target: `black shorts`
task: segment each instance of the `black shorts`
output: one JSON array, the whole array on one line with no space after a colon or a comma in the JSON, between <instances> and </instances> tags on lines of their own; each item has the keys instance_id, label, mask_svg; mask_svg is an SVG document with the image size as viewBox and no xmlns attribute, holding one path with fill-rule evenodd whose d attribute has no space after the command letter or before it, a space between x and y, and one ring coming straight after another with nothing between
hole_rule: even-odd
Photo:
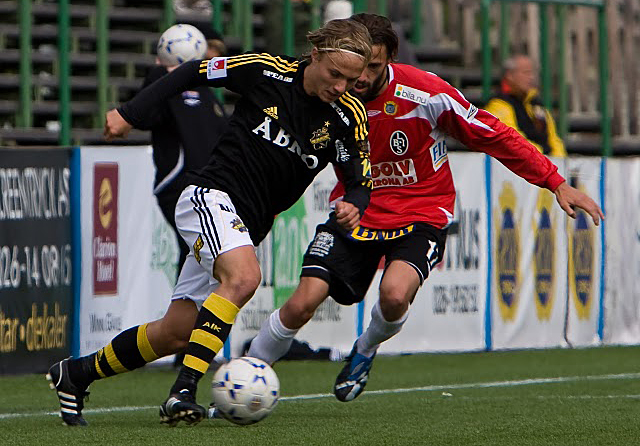
<instances>
[{"instance_id":1,"label":"black shorts","mask_svg":"<svg viewBox=\"0 0 640 446\"><path fill-rule=\"evenodd\" d=\"M397 230L371 230L361 227L351 233L347 232L339 226L332 213L328 221L317 226L315 236L304 256L301 277L319 277L329 284L329 295L341 305L349 305L362 301L380 264L381 259L385 257L385 269L393 259L404 261L416 270L420 278L421 285L428 276L431 269L443 259L447 230L439 229L423 223L416 223Z\"/></svg>"}]
</instances>

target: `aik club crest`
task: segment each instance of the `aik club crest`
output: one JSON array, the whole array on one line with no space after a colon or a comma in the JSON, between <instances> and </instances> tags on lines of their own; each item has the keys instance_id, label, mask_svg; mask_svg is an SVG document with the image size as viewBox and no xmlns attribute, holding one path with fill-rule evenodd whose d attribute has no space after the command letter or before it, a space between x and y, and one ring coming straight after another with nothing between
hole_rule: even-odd
<instances>
[{"instance_id":1,"label":"aik club crest","mask_svg":"<svg viewBox=\"0 0 640 446\"><path fill-rule=\"evenodd\" d=\"M535 299L537 314L539 320L549 320L552 312L554 300L554 284L555 280L554 271L555 245L554 232L554 225L552 219L552 210L554 205L553 196L548 190L540 190L538 196L535 218L533 223L534 233L534 251L533 266L535 293Z\"/></svg>"},{"instance_id":2,"label":"aik club crest","mask_svg":"<svg viewBox=\"0 0 640 446\"><path fill-rule=\"evenodd\" d=\"M519 267L519 234L515 212L516 208L516 195L510 183L505 182L499 198L499 207L496 223L496 256L497 293L500 313L504 321L513 321L517 310L519 281L518 273Z\"/></svg>"},{"instance_id":3,"label":"aik club crest","mask_svg":"<svg viewBox=\"0 0 640 446\"><path fill-rule=\"evenodd\" d=\"M244 224L240 219L241 218L234 218L230 223L233 229L238 231L242 233L243 232L248 232L248 230Z\"/></svg>"},{"instance_id":4,"label":"aik club crest","mask_svg":"<svg viewBox=\"0 0 640 446\"><path fill-rule=\"evenodd\" d=\"M594 233L588 222L589 215L583 211L576 209L576 216L575 220L569 220L569 281L570 291L576 310L579 319L589 319L593 297L594 265ZM584 188L579 185L575 176L570 179L572 186L584 191Z\"/></svg>"},{"instance_id":5,"label":"aik club crest","mask_svg":"<svg viewBox=\"0 0 640 446\"><path fill-rule=\"evenodd\" d=\"M310 140L314 150L318 150L326 148L330 140L330 136L328 130L330 123L329 121L325 121L324 126L320 129L314 131Z\"/></svg>"}]
</instances>

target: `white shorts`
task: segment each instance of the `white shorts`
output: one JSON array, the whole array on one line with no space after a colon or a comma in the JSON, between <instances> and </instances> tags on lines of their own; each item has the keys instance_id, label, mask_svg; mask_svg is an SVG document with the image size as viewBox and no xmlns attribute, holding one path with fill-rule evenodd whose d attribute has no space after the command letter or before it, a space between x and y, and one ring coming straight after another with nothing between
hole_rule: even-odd
<instances>
[{"instance_id":1,"label":"white shorts","mask_svg":"<svg viewBox=\"0 0 640 446\"><path fill-rule=\"evenodd\" d=\"M181 299L191 299L200 307L204 301L217 287L219 283L213 276L213 270L215 259L220 255L233 249L243 246L253 246L248 230L236 212L235 207L227 194L218 190L199 187L191 185L183 191L176 205L175 218L176 224L180 234L190 248L190 252L181 271L173 293L172 300Z\"/></svg>"}]
</instances>

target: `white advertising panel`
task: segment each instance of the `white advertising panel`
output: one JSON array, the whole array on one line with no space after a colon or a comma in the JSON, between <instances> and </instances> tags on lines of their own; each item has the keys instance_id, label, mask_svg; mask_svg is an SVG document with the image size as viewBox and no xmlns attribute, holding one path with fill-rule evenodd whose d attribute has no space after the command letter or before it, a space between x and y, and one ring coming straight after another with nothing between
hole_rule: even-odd
<instances>
[{"instance_id":1,"label":"white advertising panel","mask_svg":"<svg viewBox=\"0 0 640 446\"><path fill-rule=\"evenodd\" d=\"M564 213L556 203L553 193L530 184L513 173L496 160L491 160L492 202L492 260L493 270L492 297L492 344L494 349L554 347L567 345L564 338L567 280L567 250ZM564 161L556 158L554 162L562 174Z\"/></svg>"},{"instance_id":2,"label":"white advertising panel","mask_svg":"<svg viewBox=\"0 0 640 446\"><path fill-rule=\"evenodd\" d=\"M81 203L82 276L80 306L80 354L85 355L102 347L121 331L135 325L153 320L163 315L168 306L175 278L175 263L177 259L177 244L159 210L152 192L154 169L149 147L83 147L81 151Z\"/></svg>"},{"instance_id":3,"label":"white advertising panel","mask_svg":"<svg viewBox=\"0 0 640 446\"><path fill-rule=\"evenodd\" d=\"M604 224L606 245L606 267L605 274L606 280L604 312L605 316L604 337L603 341L607 344L640 344L640 288L637 281L640 276L640 158L626 158L618 159L608 158L606 165L606 192L605 205L606 219Z\"/></svg>"},{"instance_id":4,"label":"white advertising panel","mask_svg":"<svg viewBox=\"0 0 640 446\"><path fill-rule=\"evenodd\" d=\"M598 330L601 296L602 234L601 227L596 227L588 214L578 210L576 219L567 218L568 246L568 275L569 289L567 328L567 340L574 346L585 346L598 344L600 340ZM567 160L566 178L571 185L586 193L600 205L601 165L601 158L574 157Z\"/></svg>"},{"instance_id":5,"label":"white advertising panel","mask_svg":"<svg viewBox=\"0 0 640 446\"><path fill-rule=\"evenodd\" d=\"M494 160L490 160L490 185L486 175L487 155L475 153L450 153L449 158L457 192L454 220L447 241L444 258L419 290L403 330L380 347L380 353L389 354L435 351L466 351L491 349L537 348L599 344L601 294L605 295L604 343L625 344L640 343L640 293L636 284L640 271L640 158L607 161L606 287L602 287L602 233L582 211L575 220L567 218L550 192L529 184ZM80 306L80 355L87 354L104 346L123 329L161 317L167 309L175 280L178 249L173 232L164 219L152 193L154 169L149 147L86 147L81 149L81 202L82 276ZM254 337L269 314L286 301L298 284L302 256L315 233L315 227L329 216L329 195L336 181L332 166L324 170L295 205L276 219L273 230L257 250L264 279L252 300L240 311L225 351L233 356L241 355L245 342ZM368 325L371 307L378 300L379 271L362 305L340 306L330 298L320 307L312 319L296 336L314 348L335 348L348 353L360 329ZM554 159L567 181L599 202L602 172L600 158ZM490 327L485 327L487 294L490 293ZM489 186L491 210L486 200Z\"/></svg>"},{"instance_id":6,"label":"white advertising panel","mask_svg":"<svg viewBox=\"0 0 640 446\"><path fill-rule=\"evenodd\" d=\"M317 309L311 321L304 326L296 335L296 339L304 342L308 342L311 347L315 349L322 348L335 348L343 352L349 352L357 335L358 305L343 306L336 303L333 299L329 298Z\"/></svg>"}]
</instances>

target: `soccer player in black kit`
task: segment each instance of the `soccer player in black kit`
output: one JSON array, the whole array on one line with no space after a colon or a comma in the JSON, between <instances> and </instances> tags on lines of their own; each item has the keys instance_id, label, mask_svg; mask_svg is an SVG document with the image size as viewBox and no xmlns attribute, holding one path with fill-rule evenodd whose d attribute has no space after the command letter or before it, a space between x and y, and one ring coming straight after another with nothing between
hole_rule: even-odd
<instances>
[{"instance_id":1,"label":"soccer player in black kit","mask_svg":"<svg viewBox=\"0 0 640 446\"><path fill-rule=\"evenodd\" d=\"M343 201L336 205L335 212L338 223L348 229L355 229L368 203L371 190L367 115L362 101L348 93L371 58L371 41L367 29L359 23L348 20L333 20L307 37L314 48L304 61L264 54L247 54L185 63L138 94L134 99L107 113L105 137L109 139L122 136L143 121L146 113L160 101L196 85L225 86L241 95L227 129L214 149L209 164L189 175L176 209L176 223L181 235L191 250L183 267L168 310L162 319L128 329L116 336L107 346L85 357L63 360L51 366L48 376L57 392L64 422L70 425L87 425L81 413L87 388L94 380L133 370L160 357L185 350L185 359L167 400L160 407L161 421L173 426L182 420L190 424L202 421L207 411L195 401L197 384L226 340L239 309L248 302L261 282L261 274L254 248L269 232L275 216L295 203L316 175L330 162L339 169L347 190Z\"/></svg>"}]
</instances>

